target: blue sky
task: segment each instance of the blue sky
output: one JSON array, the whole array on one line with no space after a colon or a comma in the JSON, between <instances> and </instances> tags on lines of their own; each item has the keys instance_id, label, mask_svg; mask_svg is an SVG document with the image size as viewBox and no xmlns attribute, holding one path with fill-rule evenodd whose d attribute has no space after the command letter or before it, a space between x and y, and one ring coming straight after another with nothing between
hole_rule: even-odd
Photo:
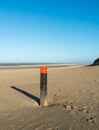
<instances>
[{"instance_id":1,"label":"blue sky","mask_svg":"<svg viewBox=\"0 0 99 130\"><path fill-rule=\"evenodd\" d=\"M97 0L41 0L0 0L0 63L5 62L60 62L64 63L77 62L92 62L95 58L99 57L99 1Z\"/></svg>"}]
</instances>

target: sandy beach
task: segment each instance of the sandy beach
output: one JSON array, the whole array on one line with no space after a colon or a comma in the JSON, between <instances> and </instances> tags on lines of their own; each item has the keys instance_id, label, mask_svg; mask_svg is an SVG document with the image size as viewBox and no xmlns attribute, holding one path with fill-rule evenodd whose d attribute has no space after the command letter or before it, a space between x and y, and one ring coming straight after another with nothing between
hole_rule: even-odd
<instances>
[{"instance_id":1,"label":"sandy beach","mask_svg":"<svg viewBox=\"0 0 99 130\"><path fill-rule=\"evenodd\" d=\"M20 66L12 67L14 66L8 67L0 67L0 130L98 130L99 128L99 66L72 65L59 65L51 66L51 64L48 68L48 94L47 98L49 103L49 107L40 107L39 102L40 104L40 73L39 66L35 66L35 67L31 65L32 66Z\"/></svg>"}]
</instances>

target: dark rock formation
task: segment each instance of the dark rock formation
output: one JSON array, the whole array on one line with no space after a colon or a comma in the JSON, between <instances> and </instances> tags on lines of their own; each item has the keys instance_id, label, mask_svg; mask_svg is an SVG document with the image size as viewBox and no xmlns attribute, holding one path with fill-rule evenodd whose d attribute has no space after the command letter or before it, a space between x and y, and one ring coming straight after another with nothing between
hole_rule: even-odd
<instances>
[{"instance_id":1,"label":"dark rock formation","mask_svg":"<svg viewBox=\"0 0 99 130\"><path fill-rule=\"evenodd\" d=\"M95 65L99 65L99 58L97 58L93 63L92 65L95 66Z\"/></svg>"}]
</instances>

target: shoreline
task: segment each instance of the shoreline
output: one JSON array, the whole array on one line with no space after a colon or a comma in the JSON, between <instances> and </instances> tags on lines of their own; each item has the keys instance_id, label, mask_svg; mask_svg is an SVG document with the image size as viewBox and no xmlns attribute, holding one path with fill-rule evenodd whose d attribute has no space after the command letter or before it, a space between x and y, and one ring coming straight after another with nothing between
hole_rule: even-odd
<instances>
[{"instance_id":1,"label":"shoreline","mask_svg":"<svg viewBox=\"0 0 99 130\"><path fill-rule=\"evenodd\" d=\"M47 66L49 68L58 68L67 67L80 66L86 66L86 64L41 64L37 65L18 65L4 66L0 66L0 70L9 69L37 69L41 67L39 66Z\"/></svg>"}]
</instances>

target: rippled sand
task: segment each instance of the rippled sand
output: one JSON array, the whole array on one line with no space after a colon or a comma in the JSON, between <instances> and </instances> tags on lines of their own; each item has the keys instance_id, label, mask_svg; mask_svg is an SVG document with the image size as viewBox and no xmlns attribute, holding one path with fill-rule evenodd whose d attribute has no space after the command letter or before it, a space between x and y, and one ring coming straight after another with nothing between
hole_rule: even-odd
<instances>
[{"instance_id":1,"label":"rippled sand","mask_svg":"<svg viewBox=\"0 0 99 130\"><path fill-rule=\"evenodd\" d=\"M0 70L0 130L98 130L99 128L99 66L88 66L80 65L56 66L57 65L48 68L48 97L49 106L47 107L40 107L39 105L40 101L39 96L40 98L40 79L39 66L35 67L30 66L7 67L1 67Z\"/></svg>"}]
</instances>

